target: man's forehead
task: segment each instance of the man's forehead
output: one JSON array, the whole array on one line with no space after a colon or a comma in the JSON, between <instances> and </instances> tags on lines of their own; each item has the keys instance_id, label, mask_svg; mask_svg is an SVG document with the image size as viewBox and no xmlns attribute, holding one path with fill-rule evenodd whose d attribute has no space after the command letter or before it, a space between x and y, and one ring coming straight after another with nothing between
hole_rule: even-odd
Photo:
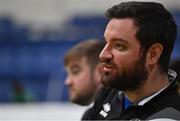
<instances>
[{"instance_id":1,"label":"man's forehead","mask_svg":"<svg viewBox=\"0 0 180 121\"><path fill-rule=\"evenodd\" d=\"M87 62L87 58L84 56L82 57L76 57L70 60L69 61L67 66L69 67L75 65L83 65L81 64Z\"/></svg>"}]
</instances>

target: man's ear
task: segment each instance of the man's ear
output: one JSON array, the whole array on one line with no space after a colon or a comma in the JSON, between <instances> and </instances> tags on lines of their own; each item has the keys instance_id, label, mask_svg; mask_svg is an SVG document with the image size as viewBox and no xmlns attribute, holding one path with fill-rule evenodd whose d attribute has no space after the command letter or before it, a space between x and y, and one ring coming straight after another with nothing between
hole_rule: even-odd
<instances>
[{"instance_id":1,"label":"man's ear","mask_svg":"<svg viewBox=\"0 0 180 121\"><path fill-rule=\"evenodd\" d=\"M148 65L152 65L151 66L157 63L162 53L163 49L163 48L162 44L158 43L153 44L148 50L147 53L147 59L146 57Z\"/></svg>"}]
</instances>

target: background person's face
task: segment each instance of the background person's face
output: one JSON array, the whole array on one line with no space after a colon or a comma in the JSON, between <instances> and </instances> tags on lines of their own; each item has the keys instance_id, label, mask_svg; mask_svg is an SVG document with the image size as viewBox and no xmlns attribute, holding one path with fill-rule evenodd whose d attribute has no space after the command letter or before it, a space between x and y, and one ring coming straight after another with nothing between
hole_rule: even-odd
<instances>
[{"instance_id":1,"label":"background person's face","mask_svg":"<svg viewBox=\"0 0 180 121\"><path fill-rule=\"evenodd\" d=\"M141 86L143 80L146 79L147 75L147 71L145 67L145 57L140 51L140 45L135 35L138 29L134 24L132 19L128 18L124 19L112 19L108 24L104 34L105 39L107 43L106 44L99 57L102 64L103 65L101 71L101 79L103 83L107 86L108 86L122 90L134 90Z\"/></svg>"},{"instance_id":2,"label":"background person's face","mask_svg":"<svg viewBox=\"0 0 180 121\"><path fill-rule=\"evenodd\" d=\"M84 56L84 58L80 58L76 60L72 60L66 68L68 75L65 81L65 83L69 88L69 97L71 102L76 103L82 105L87 105L94 94L95 88L94 90L95 84L93 77L92 70L90 68L89 63L88 65L87 60Z\"/></svg>"}]
</instances>

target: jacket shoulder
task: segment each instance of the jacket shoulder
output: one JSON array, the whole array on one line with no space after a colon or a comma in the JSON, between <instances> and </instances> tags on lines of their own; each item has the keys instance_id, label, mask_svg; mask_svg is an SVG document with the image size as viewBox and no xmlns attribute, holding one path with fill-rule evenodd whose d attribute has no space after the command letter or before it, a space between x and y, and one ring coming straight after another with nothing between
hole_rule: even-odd
<instances>
[{"instance_id":1,"label":"jacket shoulder","mask_svg":"<svg viewBox=\"0 0 180 121\"><path fill-rule=\"evenodd\" d=\"M153 119L155 121L157 119L167 119L176 120L180 120L180 111L175 109L176 108L169 107L167 108L166 108L158 112L157 112L149 117L147 120L152 120Z\"/></svg>"}]
</instances>

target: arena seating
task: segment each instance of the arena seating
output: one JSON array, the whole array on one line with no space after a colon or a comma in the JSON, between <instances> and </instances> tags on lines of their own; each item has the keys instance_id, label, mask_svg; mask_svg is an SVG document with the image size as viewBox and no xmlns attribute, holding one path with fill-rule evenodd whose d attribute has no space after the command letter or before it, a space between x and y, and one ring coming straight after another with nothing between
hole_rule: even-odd
<instances>
[{"instance_id":1,"label":"arena seating","mask_svg":"<svg viewBox=\"0 0 180 121\"><path fill-rule=\"evenodd\" d=\"M31 29L27 26L22 25L18 25L14 22L12 18L2 17L0 19L0 82L0 102L12 102L13 92L13 81L16 80L21 83L21 85L25 92L29 94L32 99L27 101L39 101L37 102L46 101L67 101L68 97L67 89L64 84L64 80L66 76L63 64L63 59L64 55L68 49L77 43L85 39L92 38L98 38L102 39L103 33L107 22L104 17L98 16L82 17L84 16L77 16L66 22L65 28L62 28L58 31L45 31L40 34L41 35L35 42L33 39ZM180 53L180 30L179 28L178 36L173 54L173 59L180 58L179 51ZM180 12L174 13L179 27L180 29ZM53 83L60 84L53 88ZM54 97L50 94L53 94L57 97ZM57 90L50 90L54 88Z\"/></svg>"}]
</instances>

